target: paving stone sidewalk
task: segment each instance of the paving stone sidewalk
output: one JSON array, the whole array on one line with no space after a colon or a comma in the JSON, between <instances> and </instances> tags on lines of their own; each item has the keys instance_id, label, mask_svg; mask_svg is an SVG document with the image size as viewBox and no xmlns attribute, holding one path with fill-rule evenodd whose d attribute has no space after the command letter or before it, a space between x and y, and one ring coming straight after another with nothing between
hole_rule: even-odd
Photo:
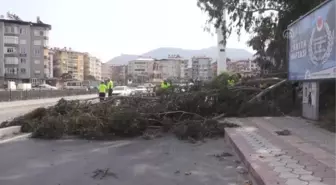
<instances>
[{"instance_id":1,"label":"paving stone sidewalk","mask_svg":"<svg viewBox=\"0 0 336 185\"><path fill-rule=\"evenodd\" d=\"M251 174L260 185L335 185L335 175L336 171L335 163L336 159L335 154L335 134L317 127L303 119L290 117L260 117L256 118L229 118L228 121L241 125L239 128L226 128L226 141L230 143L244 162ZM280 131L287 128L291 133L288 135L278 135L275 131Z\"/></svg>"}]
</instances>

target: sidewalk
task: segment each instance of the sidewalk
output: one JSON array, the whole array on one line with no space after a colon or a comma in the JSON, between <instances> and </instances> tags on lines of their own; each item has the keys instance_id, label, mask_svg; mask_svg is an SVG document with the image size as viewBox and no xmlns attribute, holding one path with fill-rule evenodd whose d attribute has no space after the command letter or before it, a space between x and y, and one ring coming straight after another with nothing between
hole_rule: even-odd
<instances>
[{"instance_id":1,"label":"sidewalk","mask_svg":"<svg viewBox=\"0 0 336 185\"><path fill-rule=\"evenodd\" d=\"M317 127L310 123L300 118L286 117L257 117L255 118L229 118L225 120L242 126L238 128L229 128L225 129L225 140L232 145L247 167L249 172L256 180L259 185L335 185L335 163L336 159L335 154L335 134ZM286 129L290 131L290 135L279 135L275 132L280 130Z\"/></svg>"},{"instance_id":2,"label":"sidewalk","mask_svg":"<svg viewBox=\"0 0 336 185\"><path fill-rule=\"evenodd\" d=\"M16 101L6 102L0 102L0 109L5 108L11 108L21 106L27 106L45 104L54 103L61 99L61 98L65 98L66 100L70 100L83 99L96 98L97 96L97 94L93 94L89 95L68 96L52 98L41 99L25 100Z\"/></svg>"}]
</instances>

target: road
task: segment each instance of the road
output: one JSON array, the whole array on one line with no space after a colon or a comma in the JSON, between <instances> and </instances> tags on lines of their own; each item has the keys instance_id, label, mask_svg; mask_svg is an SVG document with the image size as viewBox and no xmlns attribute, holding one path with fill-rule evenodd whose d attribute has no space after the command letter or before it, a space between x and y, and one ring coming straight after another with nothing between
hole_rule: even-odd
<instances>
[{"instance_id":1,"label":"road","mask_svg":"<svg viewBox=\"0 0 336 185\"><path fill-rule=\"evenodd\" d=\"M231 149L223 143L223 139L215 140L209 140L205 143L195 144L179 141L175 137L165 136L165 137L152 140L146 140L140 139L104 142L100 141L70 140L59 140L55 141L35 140L31 139L12 143L8 143L0 145L0 185L34 185L38 184L55 185L108 185L112 184L119 185L176 185L242 185L246 178L237 172L236 168L238 164L236 157L226 157L222 160L212 155L227 152L232 153ZM94 177L95 172L101 170L108 173L97 173L98 175Z\"/></svg>"},{"instance_id":2,"label":"road","mask_svg":"<svg viewBox=\"0 0 336 185\"><path fill-rule=\"evenodd\" d=\"M38 184L55 185L72 185L76 184L85 185L108 185L112 184L119 185L170 185L174 184L193 185L241 185L247 178L243 175L237 172L236 168L239 164L236 156L222 158L221 160L213 155L224 152L233 153L230 147L225 144L223 139L215 140L209 140L205 143L195 144L180 141L171 136L165 136L165 137L152 140L144 140L140 138L131 140L115 141L89 141L76 139L58 140L53 141L29 139L8 143L0 144L0 185L34 185ZM42 104L19 106L0 110L0 120L5 120L25 113L40 106L47 106L54 103L43 103L41 99ZM105 177L93 177L95 171L100 170L105 171L108 170Z\"/></svg>"},{"instance_id":3,"label":"road","mask_svg":"<svg viewBox=\"0 0 336 185\"><path fill-rule=\"evenodd\" d=\"M48 98L48 99L28 100L22 101L4 102L0 102L0 123L4 121L9 120L13 118L24 114L39 107L45 107L50 106L56 104L56 102L61 98ZM77 96L74 96L64 97L69 100L78 99L85 99L90 98L97 97L97 95L81 95Z\"/></svg>"}]
</instances>

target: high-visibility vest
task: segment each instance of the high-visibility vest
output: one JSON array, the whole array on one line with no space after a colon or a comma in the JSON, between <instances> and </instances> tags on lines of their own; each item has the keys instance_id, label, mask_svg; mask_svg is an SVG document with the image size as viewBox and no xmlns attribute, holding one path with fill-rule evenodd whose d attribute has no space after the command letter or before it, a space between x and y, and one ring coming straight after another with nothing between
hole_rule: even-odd
<instances>
[{"instance_id":1,"label":"high-visibility vest","mask_svg":"<svg viewBox=\"0 0 336 185\"><path fill-rule=\"evenodd\" d=\"M98 90L99 88L99 93L106 93L107 86L104 84L100 84Z\"/></svg>"},{"instance_id":2,"label":"high-visibility vest","mask_svg":"<svg viewBox=\"0 0 336 185\"><path fill-rule=\"evenodd\" d=\"M234 80L228 80L228 85L230 86L234 86Z\"/></svg>"},{"instance_id":3,"label":"high-visibility vest","mask_svg":"<svg viewBox=\"0 0 336 185\"><path fill-rule=\"evenodd\" d=\"M163 89L167 89L169 87L168 82L166 85L163 81L161 84L161 88Z\"/></svg>"},{"instance_id":4,"label":"high-visibility vest","mask_svg":"<svg viewBox=\"0 0 336 185\"><path fill-rule=\"evenodd\" d=\"M112 89L113 87L113 81L111 79L108 83L107 87L109 88L107 89Z\"/></svg>"}]
</instances>

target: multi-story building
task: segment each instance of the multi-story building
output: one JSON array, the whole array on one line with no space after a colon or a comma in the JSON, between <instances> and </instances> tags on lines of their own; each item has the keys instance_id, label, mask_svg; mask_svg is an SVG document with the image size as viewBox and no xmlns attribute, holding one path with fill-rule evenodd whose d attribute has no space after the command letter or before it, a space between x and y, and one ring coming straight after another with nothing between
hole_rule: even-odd
<instances>
[{"instance_id":1,"label":"multi-story building","mask_svg":"<svg viewBox=\"0 0 336 185\"><path fill-rule=\"evenodd\" d=\"M232 61L233 62L229 61L227 63L228 71L235 73L239 73L243 76L252 76L258 74L260 71L260 69L257 64L249 59L246 60Z\"/></svg>"},{"instance_id":2,"label":"multi-story building","mask_svg":"<svg viewBox=\"0 0 336 185\"><path fill-rule=\"evenodd\" d=\"M101 66L101 80L105 80L113 78L112 77L112 66L107 63L102 63Z\"/></svg>"},{"instance_id":3,"label":"multi-story building","mask_svg":"<svg viewBox=\"0 0 336 185\"><path fill-rule=\"evenodd\" d=\"M113 65L111 66L112 70L112 79L116 84L120 84L125 85L127 82L127 74L128 66L126 65Z\"/></svg>"},{"instance_id":4,"label":"multi-story building","mask_svg":"<svg viewBox=\"0 0 336 185\"><path fill-rule=\"evenodd\" d=\"M178 81L185 80L185 68L188 67L188 60L186 60L182 58L178 55L169 55L167 59L165 59L155 60L153 68L154 70L152 76L151 81L156 82L161 82L162 80L169 79L174 81Z\"/></svg>"},{"instance_id":5,"label":"multi-story building","mask_svg":"<svg viewBox=\"0 0 336 185\"><path fill-rule=\"evenodd\" d=\"M84 79L88 80L92 80L90 79L93 78L97 80L101 80L102 63L101 62L99 59L93 56L88 55L90 54L85 54L87 55L84 55Z\"/></svg>"},{"instance_id":6,"label":"multi-story building","mask_svg":"<svg viewBox=\"0 0 336 185\"><path fill-rule=\"evenodd\" d=\"M205 81L213 79L212 78L212 72L211 65L212 59L208 57L202 56L204 57L193 57L192 60L192 79L197 80Z\"/></svg>"},{"instance_id":7,"label":"multi-story building","mask_svg":"<svg viewBox=\"0 0 336 185\"><path fill-rule=\"evenodd\" d=\"M161 59L143 58L139 58L135 60L129 62L128 67L128 76L137 81L159 83L163 80L168 79L176 81L180 81L184 75L185 71L184 71L186 64L188 67L188 60L186 60L177 55L169 55L167 59Z\"/></svg>"},{"instance_id":8,"label":"multi-story building","mask_svg":"<svg viewBox=\"0 0 336 185\"><path fill-rule=\"evenodd\" d=\"M102 80L102 63L100 59L97 59L95 65L95 71L94 76L95 76L97 80Z\"/></svg>"},{"instance_id":9,"label":"multi-story building","mask_svg":"<svg viewBox=\"0 0 336 185\"><path fill-rule=\"evenodd\" d=\"M64 74L71 74L73 79L81 81L85 80L84 79L84 57L86 53L74 51L71 48L67 49L66 47L62 49L56 48L53 49L54 53L54 76L59 78Z\"/></svg>"},{"instance_id":10,"label":"multi-story building","mask_svg":"<svg viewBox=\"0 0 336 185\"><path fill-rule=\"evenodd\" d=\"M5 81L9 80L18 82L31 83L35 85L45 82L44 67L44 47L48 46L48 39L49 30L51 30L51 25L46 24L41 22L38 16L36 23L17 20L0 19L0 80Z\"/></svg>"},{"instance_id":11,"label":"multi-story building","mask_svg":"<svg viewBox=\"0 0 336 185\"><path fill-rule=\"evenodd\" d=\"M137 82L142 83L140 82L145 82L149 81L150 77L153 73L154 69L154 65L155 61L153 58L138 58L138 59L130 61L129 60L128 67L128 78L132 79L133 82Z\"/></svg>"},{"instance_id":12,"label":"multi-story building","mask_svg":"<svg viewBox=\"0 0 336 185\"><path fill-rule=\"evenodd\" d=\"M218 65L217 67L217 61L216 61L212 63L211 64L212 78L213 78L217 76L217 69Z\"/></svg>"},{"instance_id":13,"label":"multi-story building","mask_svg":"<svg viewBox=\"0 0 336 185\"><path fill-rule=\"evenodd\" d=\"M185 80L186 80L190 81L188 80L192 79L192 68L191 67L187 67L185 70Z\"/></svg>"},{"instance_id":14,"label":"multi-story building","mask_svg":"<svg viewBox=\"0 0 336 185\"><path fill-rule=\"evenodd\" d=\"M47 79L53 78L53 61L54 51L46 47L44 49L44 74Z\"/></svg>"}]
</instances>

